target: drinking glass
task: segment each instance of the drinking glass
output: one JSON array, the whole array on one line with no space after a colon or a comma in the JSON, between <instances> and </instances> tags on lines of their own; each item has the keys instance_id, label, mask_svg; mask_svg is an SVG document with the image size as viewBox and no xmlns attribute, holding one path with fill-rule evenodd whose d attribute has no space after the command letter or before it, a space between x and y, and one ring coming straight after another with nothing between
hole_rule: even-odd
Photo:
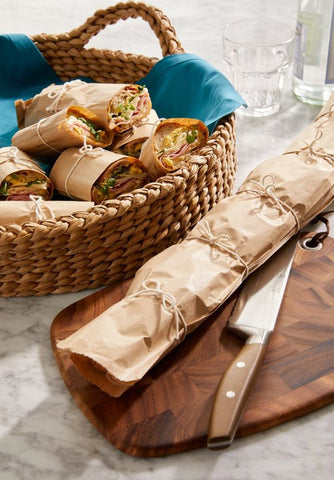
<instances>
[{"instance_id":1,"label":"drinking glass","mask_svg":"<svg viewBox=\"0 0 334 480\"><path fill-rule=\"evenodd\" d=\"M226 24L223 29L222 35L223 45L223 58L230 73L231 82L246 102L247 107L240 107L239 111L245 115L253 117L260 117L273 114L279 110L282 93L288 70L292 63L294 51L294 29L284 23L276 20L262 19L248 19Z\"/></svg>"}]
</instances>

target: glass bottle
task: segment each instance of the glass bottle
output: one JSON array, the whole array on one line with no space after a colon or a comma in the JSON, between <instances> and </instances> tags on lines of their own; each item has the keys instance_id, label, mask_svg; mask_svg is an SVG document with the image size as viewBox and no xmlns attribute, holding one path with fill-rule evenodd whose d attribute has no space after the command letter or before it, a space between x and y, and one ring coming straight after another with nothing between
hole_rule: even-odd
<instances>
[{"instance_id":1,"label":"glass bottle","mask_svg":"<svg viewBox=\"0 0 334 480\"><path fill-rule=\"evenodd\" d=\"M293 92L301 101L316 105L324 105L334 89L334 0L299 0L298 5L298 9L295 42L295 50L293 72Z\"/></svg>"}]
</instances>

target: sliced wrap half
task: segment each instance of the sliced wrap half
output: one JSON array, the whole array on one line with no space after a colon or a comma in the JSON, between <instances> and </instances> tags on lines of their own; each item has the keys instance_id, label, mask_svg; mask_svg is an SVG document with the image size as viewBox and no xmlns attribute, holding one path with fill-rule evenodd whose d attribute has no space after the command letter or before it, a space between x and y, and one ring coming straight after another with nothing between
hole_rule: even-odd
<instances>
[{"instance_id":1,"label":"sliced wrap half","mask_svg":"<svg viewBox=\"0 0 334 480\"><path fill-rule=\"evenodd\" d=\"M38 196L45 200L49 200L52 196L53 192L53 186L51 181L45 174L38 164L27 154L14 147L5 147L0 149L0 200L5 200L9 201L16 200L29 200L30 195Z\"/></svg>"},{"instance_id":2,"label":"sliced wrap half","mask_svg":"<svg viewBox=\"0 0 334 480\"><path fill-rule=\"evenodd\" d=\"M170 118L162 121L144 144L141 152L140 159L153 180L176 170L189 159L189 154L194 153L204 146L208 139L209 135L208 130L205 124L199 120L186 118Z\"/></svg>"}]
</instances>

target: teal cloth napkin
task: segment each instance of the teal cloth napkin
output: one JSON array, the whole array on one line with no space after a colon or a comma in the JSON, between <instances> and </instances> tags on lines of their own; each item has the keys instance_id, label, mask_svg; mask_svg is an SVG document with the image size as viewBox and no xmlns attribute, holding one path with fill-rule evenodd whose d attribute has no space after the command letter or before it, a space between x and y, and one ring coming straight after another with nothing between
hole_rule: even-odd
<instances>
[{"instance_id":1,"label":"teal cloth napkin","mask_svg":"<svg viewBox=\"0 0 334 480\"><path fill-rule=\"evenodd\" d=\"M0 35L0 147L10 146L11 142L11 138L17 130L17 122L14 102L17 98L25 100L34 96L47 86L53 83L58 84L63 84L62 80L58 77L47 63L38 49L28 36L21 34L8 34L4 35ZM93 81L89 79L80 77L83 81Z\"/></svg>"},{"instance_id":2,"label":"teal cloth napkin","mask_svg":"<svg viewBox=\"0 0 334 480\"><path fill-rule=\"evenodd\" d=\"M0 147L9 146L11 143L11 138L17 130L17 122L14 101L21 98L25 100L35 95L45 87L52 83L61 83L61 81L46 62L34 43L26 35L20 34L11 34L9 35L0 35L0 143Z\"/></svg>"},{"instance_id":3,"label":"teal cloth napkin","mask_svg":"<svg viewBox=\"0 0 334 480\"><path fill-rule=\"evenodd\" d=\"M147 75L137 83L147 86L151 97L153 106L160 117L166 118L181 117L198 119L205 122L211 134L221 117L233 112L241 105L247 106L242 98L223 74L209 63L196 55L187 53L167 56L157 62Z\"/></svg>"}]
</instances>

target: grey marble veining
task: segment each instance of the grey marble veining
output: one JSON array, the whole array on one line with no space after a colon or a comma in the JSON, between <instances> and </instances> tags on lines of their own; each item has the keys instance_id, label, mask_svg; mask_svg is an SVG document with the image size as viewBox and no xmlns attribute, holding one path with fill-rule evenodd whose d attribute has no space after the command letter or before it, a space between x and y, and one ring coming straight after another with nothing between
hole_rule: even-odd
<instances>
[{"instance_id":1,"label":"grey marble veining","mask_svg":"<svg viewBox=\"0 0 334 480\"><path fill-rule=\"evenodd\" d=\"M0 299L0 373L1 385L0 408L0 480L94 480L321 480L330 478L334 468L334 441L333 436L334 404L330 405L300 418L267 431L236 440L230 448L222 452L211 452L205 448L167 457L149 459L130 457L117 450L95 430L74 403L63 382L53 357L49 339L49 330L53 319L64 307L93 292L85 291L80 293L40 297ZM200 55L222 70L220 30L224 22L250 15L277 15L294 25L297 5L297 0L219 0L194 0L190 2L152 0L152 4L162 9L169 17L186 51ZM294 98L288 80L279 113L271 117L254 120L237 115L237 149L239 161L236 187L259 162L281 153L305 126L312 121L320 109L302 104ZM0 33L61 33L77 27L97 10L113 4L112 0L33 0L29 3L18 0L1 0ZM89 42L98 48L112 48L161 58L160 46L149 27L142 21L135 36L128 34L127 21L107 28ZM128 25L136 25L131 19Z\"/></svg>"}]
</instances>

